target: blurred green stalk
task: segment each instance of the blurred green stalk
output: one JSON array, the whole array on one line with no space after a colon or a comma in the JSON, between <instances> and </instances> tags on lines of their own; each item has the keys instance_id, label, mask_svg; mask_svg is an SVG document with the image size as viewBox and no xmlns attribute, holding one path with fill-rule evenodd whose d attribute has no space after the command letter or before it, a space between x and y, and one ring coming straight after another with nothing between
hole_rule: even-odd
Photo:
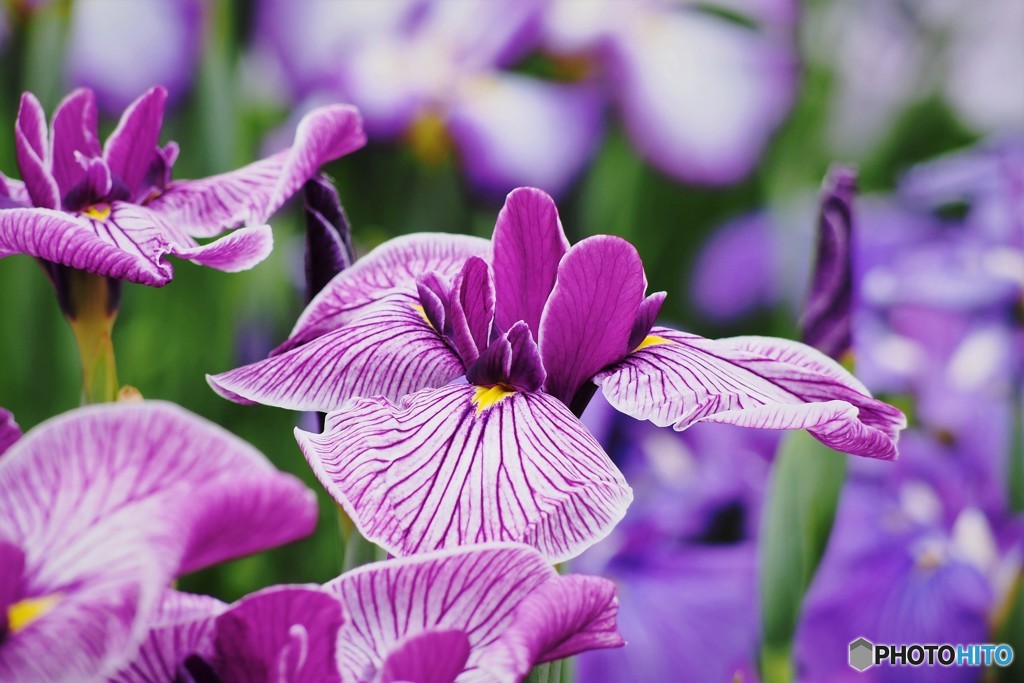
<instances>
[{"instance_id":1,"label":"blurred green stalk","mask_svg":"<svg viewBox=\"0 0 1024 683\"><path fill-rule=\"evenodd\" d=\"M112 338L112 330L117 314L116 310L111 311L109 305L111 298L111 283L108 278L68 268L68 284L71 312L67 318L73 331L81 360L82 380L82 405L115 401L119 389Z\"/></svg>"}]
</instances>

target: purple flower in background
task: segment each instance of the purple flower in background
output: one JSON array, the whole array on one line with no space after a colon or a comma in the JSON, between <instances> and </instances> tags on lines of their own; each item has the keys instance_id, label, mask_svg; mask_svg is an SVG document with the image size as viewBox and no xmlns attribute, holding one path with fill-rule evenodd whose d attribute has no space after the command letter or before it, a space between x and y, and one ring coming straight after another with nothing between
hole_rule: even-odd
<instances>
[{"instance_id":1,"label":"purple flower in background","mask_svg":"<svg viewBox=\"0 0 1024 683\"><path fill-rule=\"evenodd\" d=\"M265 225L244 228L215 241L200 245L196 239L211 237L237 225L262 223L324 163L360 147L365 141L358 114L352 107L336 105L316 110L302 120L293 147L238 170L199 180L171 180L170 172L179 150L175 142L159 148L158 143L167 91L158 86L145 93L128 108L102 149L97 136L95 99L91 91L79 89L67 97L55 111L50 139L42 109L31 93L23 94L16 127L16 149L22 183L0 176L0 257L22 252L55 264L158 287L172 279L172 267L162 260L168 254L226 271L245 270L265 258L273 245L269 227Z\"/></svg>"},{"instance_id":2,"label":"purple flower in background","mask_svg":"<svg viewBox=\"0 0 1024 683\"><path fill-rule=\"evenodd\" d=\"M788 112L795 96L799 73L794 38L798 6L793 0L766 3L645 1L625 4L614 0L555 0L545 17L546 48L558 55L596 65L608 98L618 105L629 137L641 155L663 171L684 181L713 184L734 183L752 170L768 141ZM723 16L714 9L742 18L748 25Z\"/></svg>"},{"instance_id":3,"label":"purple flower in background","mask_svg":"<svg viewBox=\"0 0 1024 683\"><path fill-rule=\"evenodd\" d=\"M407 0L383 3L264 0L259 7L256 43L264 61L281 67L280 82L297 96L313 100L327 96L353 102L363 114L371 139L405 138L420 158L431 164L446 158L453 144L470 179L484 190L503 193L520 184L539 185L558 193L576 176L598 145L601 129L601 97L589 84L556 83L503 70L536 46L542 1Z\"/></svg>"},{"instance_id":4,"label":"purple flower in background","mask_svg":"<svg viewBox=\"0 0 1024 683\"><path fill-rule=\"evenodd\" d=\"M591 237L570 248L551 198L534 188L511 192L497 222L492 243L472 238L421 234L393 240L339 274L306 308L287 342L269 359L209 378L212 388L231 400L330 412L323 435L298 432L299 443L322 483L345 508L365 536L397 555L486 540L526 541L555 562L570 558L609 532L632 498L624 479L577 418L599 385L611 405L628 415L680 430L703 421L771 429L807 429L826 444L845 452L886 459L896 456L895 440L905 421L900 411L878 401L831 359L804 345L780 339L743 337L713 341L653 324L665 293L645 296L646 280L637 250L622 239L606 235Z\"/></svg>"},{"instance_id":5,"label":"purple flower in background","mask_svg":"<svg viewBox=\"0 0 1024 683\"><path fill-rule=\"evenodd\" d=\"M120 112L153 83L161 83L167 88L170 105L178 102L189 90L196 75L205 26L204 15L206 8L202 0L159 0L147 3L125 2L118 0L90 0L72 3L70 7L65 68L68 80L73 87L86 87L95 91L100 109L108 113Z\"/></svg>"},{"instance_id":6,"label":"purple flower in background","mask_svg":"<svg viewBox=\"0 0 1024 683\"><path fill-rule=\"evenodd\" d=\"M826 177L820 204L815 265L810 286L810 291L802 325L802 340L834 359L841 359L843 355L851 351L853 346L851 322L853 311L853 202L856 191L857 173L848 167L834 166Z\"/></svg>"},{"instance_id":7,"label":"purple flower in background","mask_svg":"<svg viewBox=\"0 0 1024 683\"><path fill-rule=\"evenodd\" d=\"M187 671L196 680L305 682L318 681L401 683L405 681L514 683L523 680L533 666L591 649L622 646L615 622L618 606L614 583L593 576L559 576L533 548L509 544L488 544L367 565L343 575L323 587L281 586L258 592L229 607L209 598L173 593L166 595L163 607L137 657L113 679L119 683L156 683L167 679L167 672ZM221 678L201 678L200 672L210 671Z\"/></svg>"},{"instance_id":8,"label":"purple flower in background","mask_svg":"<svg viewBox=\"0 0 1024 683\"><path fill-rule=\"evenodd\" d=\"M48 421L19 439L0 459L0 651L0 679L13 682L92 680L115 671L137 648L164 591L176 576L225 560L287 542L311 532L317 517L315 497L295 477L277 472L259 452L227 432L169 403L130 403L80 409Z\"/></svg>"},{"instance_id":9,"label":"purple flower in background","mask_svg":"<svg viewBox=\"0 0 1024 683\"><path fill-rule=\"evenodd\" d=\"M0 456L17 441L21 437L22 433L13 416L10 412L0 407Z\"/></svg>"}]
</instances>

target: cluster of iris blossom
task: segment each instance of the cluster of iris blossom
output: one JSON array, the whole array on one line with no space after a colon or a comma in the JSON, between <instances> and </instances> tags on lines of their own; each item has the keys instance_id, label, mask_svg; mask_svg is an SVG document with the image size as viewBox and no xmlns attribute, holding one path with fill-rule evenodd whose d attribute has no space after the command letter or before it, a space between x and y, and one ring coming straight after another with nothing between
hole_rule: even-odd
<instances>
[{"instance_id":1,"label":"cluster of iris blossom","mask_svg":"<svg viewBox=\"0 0 1024 683\"><path fill-rule=\"evenodd\" d=\"M847 210L856 227L846 249L851 266L850 357L867 386L903 406L913 406L912 423L900 441L900 461L884 468L853 460L828 549L810 590L796 640L796 664L808 680L839 680L850 673L843 646L861 635L874 642L991 642L998 638L1021 566L1024 543L1020 526L1020 446L1012 438L1021 421L1024 264L1024 147L1019 139L1003 136L916 166L903 175L892 195L859 197ZM802 236L783 230L781 216L765 212L731 221L709 244L695 279L695 291L716 292L728 305L714 308L718 319L738 318L762 305L784 305L798 296L778 286L784 255L801 250ZM617 577L622 570L633 583L660 578L658 562L628 561L635 531L583 556L579 569ZM619 530L638 528L663 545L683 537L691 554L695 537L708 557L722 557L719 507L690 518L719 533L714 544L677 522L669 527L632 510ZM868 680L978 681L978 670L925 668L912 680L906 670L880 668L857 675ZM737 591L755 592L755 558L751 554L738 577L715 595L705 591L704 615L731 608ZM673 471L637 438L602 442L626 444L612 457L636 468ZM692 486L718 463L703 463L690 434L676 447L675 470L697 457L698 465L685 470L681 486ZM746 533L734 532L727 545L738 555L748 540L756 540L760 499L741 499ZM729 655L741 669L757 626L757 615L745 615L745 641L737 642ZM597 682L617 660L594 653L580 660ZM762 495L765 479L732 478L717 485ZM689 670L693 663L667 646L648 644L678 670ZM629 584L620 578L622 635L635 643L628 628ZM748 444L749 462L770 460L775 446ZM759 251L759 268L742 269L755 255L733 248L745 243ZM718 273L744 272L748 279L713 277ZM668 592L663 609L673 610ZM690 607L683 597L677 609Z\"/></svg>"},{"instance_id":2,"label":"cluster of iris blossom","mask_svg":"<svg viewBox=\"0 0 1024 683\"><path fill-rule=\"evenodd\" d=\"M272 247L268 217L304 186L311 248L307 263L313 297L286 341L267 359L208 378L213 389L231 400L327 413L321 434L296 430L297 443L317 477L364 538L380 546L391 559L356 567L324 585L270 586L230 604L172 589L178 575L308 535L317 519L314 494L238 438L173 404L141 400L136 391L84 394L94 404L54 418L22 435L10 412L0 411L0 607L0 678L6 681L419 681L523 681L534 667L589 650L621 646L616 585L603 577L558 573L553 565L573 559L608 535L625 514L634 491L579 417L598 392L623 414L679 431L701 422L769 430L803 429L836 450L879 460L893 460L904 414L871 394L830 355L798 342L759 336L711 340L656 323L665 293L650 294L637 249L617 236L598 235L569 246L550 195L525 187L510 192L491 239L424 233L397 238L354 261L339 198L319 167L365 144L360 114L350 105L329 105L306 114L289 148L230 173L192 181L171 178L178 147L159 142L166 91L157 86L133 101L102 147L96 134L97 104L92 91L76 90L57 107L49 127L35 97L23 96L14 133L21 180L3 176L0 185L0 256L25 253L38 259L75 331L97 325L109 332L123 281L162 287L174 276L167 255L228 271L253 267ZM841 300L841 258L816 287L823 299ZM830 330L843 323L826 314L811 327Z\"/></svg>"}]
</instances>

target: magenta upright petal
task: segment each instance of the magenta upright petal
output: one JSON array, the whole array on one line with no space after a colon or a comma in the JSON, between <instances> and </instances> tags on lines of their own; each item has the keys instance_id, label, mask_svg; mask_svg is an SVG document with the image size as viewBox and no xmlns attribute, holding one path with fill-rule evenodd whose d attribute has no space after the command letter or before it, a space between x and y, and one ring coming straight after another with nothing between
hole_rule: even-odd
<instances>
[{"instance_id":1,"label":"magenta upright petal","mask_svg":"<svg viewBox=\"0 0 1024 683\"><path fill-rule=\"evenodd\" d=\"M133 102L124 112L117 126L108 138L104 146L104 156L113 174L123 183L132 201L140 201L146 198L137 196L137 191L144 189L143 182L151 165L159 158L160 152L158 145L168 91L161 86L156 86L147 91Z\"/></svg>"},{"instance_id":2,"label":"magenta upright petal","mask_svg":"<svg viewBox=\"0 0 1024 683\"><path fill-rule=\"evenodd\" d=\"M395 238L384 243L338 274L311 302L300 316L288 339L275 353L280 353L340 327L358 315L361 309L398 290L415 292L417 278L428 273L435 273L443 279L456 276L469 256L489 258L491 250L488 240L475 237L442 233L418 233Z\"/></svg>"},{"instance_id":3,"label":"magenta upright petal","mask_svg":"<svg viewBox=\"0 0 1024 683\"><path fill-rule=\"evenodd\" d=\"M509 330L516 321L523 320L536 335L539 330L544 306L555 284L559 263L570 247L561 225L555 204L548 194L533 188L519 188L509 194L497 219L493 236L493 254L492 266L494 270L496 295L496 322L500 330Z\"/></svg>"},{"instance_id":4,"label":"magenta upright petal","mask_svg":"<svg viewBox=\"0 0 1024 683\"><path fill-rule=\"evenodd\" d=\"M592 637L596 632L614 628L614 584L599 578L560 577L534 549L516 544L490 543L376 563L348 572L325 586L339 595L350 618L341 629L339 659L344 681L375 680L400 662L410 681L452 681L435 675L441 671L448 672L462 651L460 633L468 640L469 650L464 669L457 671L459 681L521 681L544 655L556 656L583 648L605 647L622 644L611 635ZM423 653L427 643L449 644L451 652ZM531 628L541 629L528 643L523 638ZM544 640L553 647L531 648ZM573 618L586 612L590 619ZM416 663L426 667L417 672ZM603 609L590 608L603 603Z\"/></svg>"},{"instance_id":5,"label":"magenta upright petal","mask_svg":"<svg viewBox=\"0 0 1024 683\"><path fill-rule=\"evenodd\" d=\"M232 172L197 180L174 181L148 205L186 233L198 237L214 235L242 224L262 224L273 213L326 163L347 154L364 145L366 140L359 113L351 106L331 105L311 111L301 121L291 148Z\"/></svg>"},{"instance_id":6,"label":"magenta upright petal","mask_svg":"<svg viewBox=\"0 0 1024 683\"><path fill-rule=\"evenodd\" d=\"M44 112L41 105L33 94L25 92L22 96L18 113L15 131L15 150L22 179L34 206L49 209L60 209L61 205L59 189L48 168L47 125Z\"/></svg>"},{"instance_id":7,"label":"magenta upright petal","mask_svg":"<svg viewBox=\"0 0 1024 683\"><path fill-rule=\"evenodd\" d=\"M7 450L21 437L22 433L12 414L6 410L0 407L0 456Z\"/></svg>"},{"instance_id":8,"label":"magenta upright petal","mask_svg":"<svg viewBox=\"0 0 1024 683\"><path fill-rule=\"evenodd\" d=\"M454 683L465 668L470 654L470 645L468 635L462 630L445 630L443 631L426 631L407 640L390 653L380 669L379 683L407 683L412 680L418 683Z\"/></svg>"},{"instance_id":9,"label":"magenta upright petal","mask_svg":"<svg viewBox=\"0 0 1024 683\"><path fill-rule=\"evenodd\" d=\"M97 111L95 98L91 90L79 88L66 97L56 109L53 116L51 171L62 198L85 177L85 170L76 158L76 152L86 158L100 157L102 153L97 132Z\"/></svg>"},{"instance_id":10,"label":"magenta upright petal","mask_svg":"<svg viewBox=\"0 0 1024 683\"><path fill-rule=\"evenodd\" d=\"M453 282L449 297L444 333L458 352L466 366L475 362L483 350L487 348L490 342L495 303L494 285L487 262L476 256L471 256L466 261L462 269Z\"/></svg>"},{"instance_id":11,"label":"magenta upright petal","mask_svg":"<svg viewBox=\"0 0 1024 683\"><path fill-rule=\"evenodd\" d=\"M382 395L395 400L420 388L442 386L464 373L461 360L424 318L415 299L407 295L394 294L369 308L347 325L282 354L208 378L211 387L226 398L243 403L259 403L297 410L329 411L338 409L350 398Z\"/></svg>"},{"instance_id":12,"label":"magenta upright petal","mask_svg":"<svg viewBox=\"0 0 1024 683\"><path fill-rule=\"evenodd\" d=\"M765 429L806 429L825 444L842 452L884 459L895 459L898 433L907 424L901 411L873 398L864 386L835 362L807 345L782 339L751 337L711 340L657 326L641 346L617 366L604 371L595 378L609 402L619 410L634 417L681 430L699 421L719 422Z\"/></svg>"},{"instance_id":13,"label":"magenta upright petal","mask_svg":"<svg viewBox=\"0 0 1024 683\"><path fill-rule=\"evenodd\" d=\"M559 266L556 285L544 309L540 325L539 342L547 376L545 391L568 405L583 385L602 369L623 359L630 350L628 346L632 329L644 297L646 280L640 258L635 248L623 239L614 236L600 235L583 240L568 251Z\"/></svg>"},{"instance_id":14,"label":"magenta upright petal","mask_svg":"<svg viewBox=\"0 0 1024 683\"><path fill-rule=\"evenodd\" d=\"M318 478L332 496L344 507L363 535L397 556L460 545L491 541L520 541L534 546L553 562L568 560L605 536L622 517L633 495L623 478L581 423L559 402L547 395L460 384L414 393L397 406L384 399L354 401L329 417L323 435L296 431L298 441Z\"/></svg>"}]
</instances>

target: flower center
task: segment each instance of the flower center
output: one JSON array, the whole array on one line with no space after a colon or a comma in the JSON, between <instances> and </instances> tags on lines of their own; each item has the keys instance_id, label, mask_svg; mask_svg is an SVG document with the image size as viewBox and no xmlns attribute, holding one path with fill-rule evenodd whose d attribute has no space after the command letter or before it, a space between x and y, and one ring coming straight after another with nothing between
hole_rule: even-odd
<instances>
[{"instance_id":1,"label":"flower center","mask_svg":"<svg viewBox=\"0 0 1024 683\"><path fill-rule=\"evenodd\" d=\"M103 221L110 217L111 209L109 204L101 203L103 204L95 204L88 207L82 212L84 215L94 220Z\"/></svg>"},{"instance_id":2,"label":"flower center","mask_svg":"<svg viewBox=\"0 0 1024 683\"><path fill-rule=\"evenodd\" d=\"M485 410L490 408L503 400L507 397L515 393L515 390L503 384L496 384L492 386L478 386L471 401L476 407L476 414L478 415Z\"/></svg>"},{"instance_id":3,"label":"flower center","mask_svg":"<svg viewBox=\"0 0 1024 683\"><path fill-rule=\"evenodd\" d=\"M633 351L634 352L653 346L671 343L671 340L657 335L647 335Z\"/></svg>"},{"instance_id":4,"label":"flower center","mask_svg":"<svg viewBox=\"0 0 1024 683\"><path fill-rule=\"evenodd\" d=\"M9 633L17 633L52 610L61 597L58 593L41 597L24 599L9 606L7 610L7 625Z\"/></svg>"}]
</instances>

